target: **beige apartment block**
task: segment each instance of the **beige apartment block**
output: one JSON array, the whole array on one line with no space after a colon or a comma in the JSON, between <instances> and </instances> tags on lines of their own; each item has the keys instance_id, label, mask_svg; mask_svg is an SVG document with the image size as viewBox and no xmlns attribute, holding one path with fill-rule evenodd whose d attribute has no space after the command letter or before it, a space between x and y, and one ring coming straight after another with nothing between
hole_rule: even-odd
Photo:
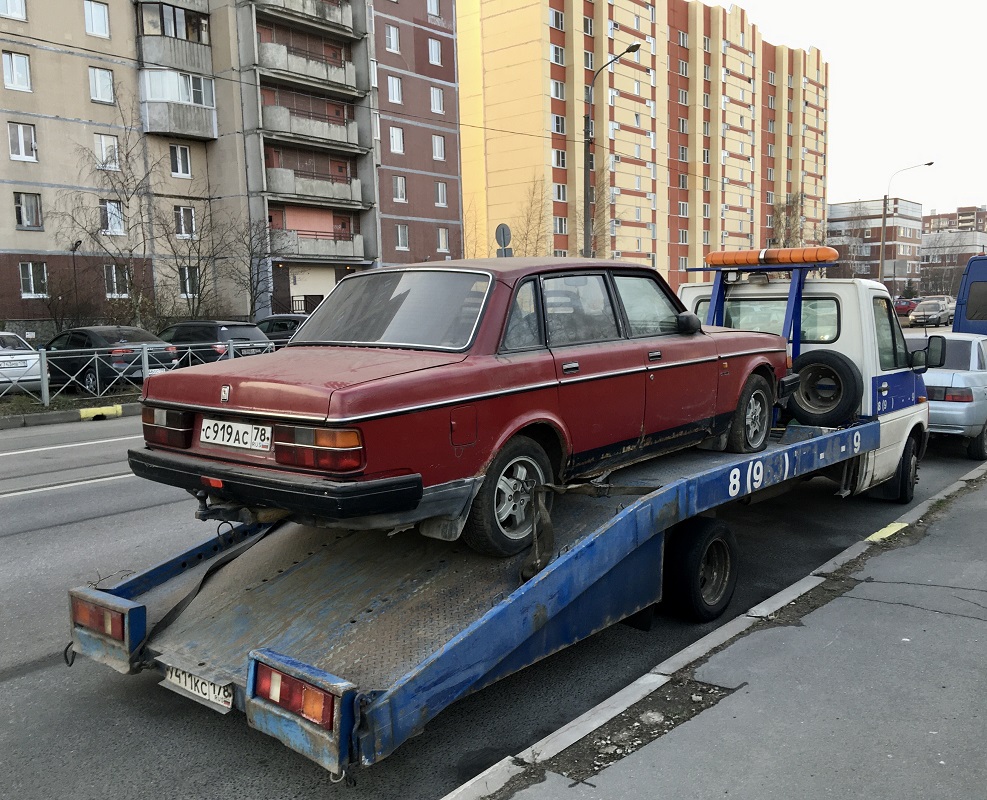
<instances>
[{"instance_id":1,"label":"beige apartment block","mask_svg":"<svg viewBox=\"0 0 987 800\"><path fill-rule=\"evenodd\" d=\"M495 228L503 222L512 227L514 254L577 255L583 251L585 197L590 195L592 254L653 265L675 285L697 277L685 270L700 266L710 250L818 243L825 238L827 65L817 49L801 50L766 43L743 9L708 6L696 0L577 2L573 0L462 0L459 9L464 215L467 254L492 253ZM584 117L591 118L590 181L586 192L584 165Z\"/></svg>"}]
</instances>

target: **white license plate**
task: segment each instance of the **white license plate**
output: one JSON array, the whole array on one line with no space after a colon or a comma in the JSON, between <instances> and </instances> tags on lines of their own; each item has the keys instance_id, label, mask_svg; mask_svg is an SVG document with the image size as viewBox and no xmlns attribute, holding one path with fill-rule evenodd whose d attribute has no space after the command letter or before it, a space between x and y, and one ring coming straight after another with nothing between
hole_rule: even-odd
<instances>
[{"instance_id":1,"label":"white license plate","mask_svg":"<svg viewBox=\"0 0 987 800\"><path fill-rule=\"evenodd\" d=\"M179 688L185 692L211 705L227 710L231 709L234 695L234 689L233 684L219 685L176 667L166 666L165 671L165 682Z\"/></svg>"},{"instance_id":2,"label":"white license plate","mask_svg":"<svg viewBox=\"0 0 987 800\"><path fill-rule=\"evenodd\" d=\"M163 374L168 370L164 368L153 368L148 370L147 374L150 376L151 375Z\"/></svg>"},{"instance_id":3,"label":"white license plate","mask_svg":"<svg viewBox=\"0 0 987 800\"><path fill-rule=\"evenodd\" d=\"M22 361L4 361L0 360L0 369L12 369L23 368L26 366L26 362Z\"/></svg>"},{"instance_id":4,"label":"white license plate","mask_svg":"<svg viewBox=\"0 0 987 800\"><path fill-rule=\"evenodd\" d=\"M272 427L225 421L220 421L203 418L200 430L200 442L208 444L259 451L270 451L272 440Z\"/></svg>"}]
</instances>

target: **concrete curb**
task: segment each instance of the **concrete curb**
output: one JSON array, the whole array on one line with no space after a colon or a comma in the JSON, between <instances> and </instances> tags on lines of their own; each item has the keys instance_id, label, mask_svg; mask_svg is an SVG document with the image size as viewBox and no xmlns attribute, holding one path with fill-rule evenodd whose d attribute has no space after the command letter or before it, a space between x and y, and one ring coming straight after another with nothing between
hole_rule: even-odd
<instances>
[{"instance_id":1,"label":"concrete curb","mask_svg":"<svg viewBox=\"0 0 987 800\"><path fill-rule=\"evenodd\" d=\"M745 632L754 625L824 582L824 577L868 550L876 539L855 543L799 581L762 602L681 651L599 704L515 756L504 758L471 780L444 796L441 800L480 800L503 788L511 778L523 771L522 763L533 765L551 758L614 718L670 680L670 676ZM934 496L910 510L884 529L895 533L918 521L937 503L964 488L968 482L987 475L987 463L972 470Z\"/></svg>"},{"instance_id":2,"label":"concrete curb","mask_svg":"<svg viewBox=\"0 0 987 800\"><path fill-rule=\"evenodd\" d=\"M82 421L99 420L128 416L136 416L140 414L141 405L137 402L99 407L73 409L32 414L16 415L0 418L0 430Z\"/></svg>"}]
</instances>

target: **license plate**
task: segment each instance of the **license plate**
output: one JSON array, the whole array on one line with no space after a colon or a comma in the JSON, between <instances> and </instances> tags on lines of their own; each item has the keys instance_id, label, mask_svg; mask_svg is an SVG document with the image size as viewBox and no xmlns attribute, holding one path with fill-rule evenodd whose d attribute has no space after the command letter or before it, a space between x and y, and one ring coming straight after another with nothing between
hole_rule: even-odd
<instances>
[{"instance_id":1,"label":"license plate","mask_svg":"<svg viewBox=\"0 0 987 800\"><path fill-rule=\"evenodd\" d=\"M6 361L0 360L0 369L12 369L23 368L26 366L26 362L22 361Z\"/></svg>"},{"instance_id":2,"label":"license plate","mask_svg":"<svg viewBox=\"0 0 987 800\"><path fill-rule=\"evenodd\" d=\"M166 666L165 671L165 682L177 687L186 693L208 704L224 710L231 710L234 696L234 689L233 684L219 685L176 667Z\"/></svg>"},{"instance_id":3,"label":"license plate","mask_svg":"<svg viewBox=\"0 0 987 800\"><path fill-rule=\"evenodd\" d=\"M168 370L164 368L153 368L148 370L147 374L150 376L151 375L163 374Z\"/></svg>"},{"instance_id":4,"label":"license plate","mask_svg":"<svg viewBox=\"0 0 987 800\"><path fill-rule=\"evenodd\" d=\"M258 451L270 451L272 439L272 427L242 423L212 420L204 418L200 430L200 442L208 444Z\"/></svg>"},{"instance_id":5,"label":"license plate","mask_svg":"<svg viewBox=\"0 0 987 800\"><path fill-rule=\"evenodd\" d=\"M261 352L263 348L256 347L258 348L238 348L236 351L242 355L246 355L257 354Z\"/></svg>"}]
</instances>

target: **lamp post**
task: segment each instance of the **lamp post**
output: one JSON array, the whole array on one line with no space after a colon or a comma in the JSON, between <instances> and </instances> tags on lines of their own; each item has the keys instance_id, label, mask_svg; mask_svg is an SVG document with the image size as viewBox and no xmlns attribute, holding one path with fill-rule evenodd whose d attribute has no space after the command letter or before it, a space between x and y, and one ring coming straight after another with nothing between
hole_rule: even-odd
<instances>
[{"instance_id":1,"label":"lamp post","mask_svg":"<svg viewBox=\"0 0 987 800\"><path fill-rule=\"evenodd\" d=\"M72 260L72 265L74 284L75 318L75 326L78 327L81 322L79 312L79 296L78 281L76 263L76 255L77 251L82 244L82 240L76 240L70 249Z\"/></svg>"},{"instance_id":2,"label":"lamp post","mask_svg":"<svg viewBox=\"0 0 987 800\"><path fill-rule=\"evenodd\" d=\"M935 163L931 161L902 168L892 173L889 179L886 193L883 198L882 211L881 240L879 258L879 278L883 283L884 279L884 269L886 238L887 206L889 198L891 182L896 175L904 171L926 166L931 166ZM895 294L896 280L896 267L892 282L892 294Z\"/></svg>"},{"instance_id":3,"label":"lamp post","mask_svg":"<svg viewBox=\"0 0 987 800\"><path fill-rule=\"evenodd\" d=\"M584 206L583 258L591 257L591 240L592 216L590 207L591 183L589 164L591 153L592 136L591 129L591 117L594 98L594 88L595 80L601 72L624 55L636 52L640 49L640 43L634 43L625 48L622 52L609 59L605 64L595 71L589 85L589 95L586 101L587 108L584 117L584 152L583 156L584 184L583 198Z\"/></svg>"}]
</instances>

